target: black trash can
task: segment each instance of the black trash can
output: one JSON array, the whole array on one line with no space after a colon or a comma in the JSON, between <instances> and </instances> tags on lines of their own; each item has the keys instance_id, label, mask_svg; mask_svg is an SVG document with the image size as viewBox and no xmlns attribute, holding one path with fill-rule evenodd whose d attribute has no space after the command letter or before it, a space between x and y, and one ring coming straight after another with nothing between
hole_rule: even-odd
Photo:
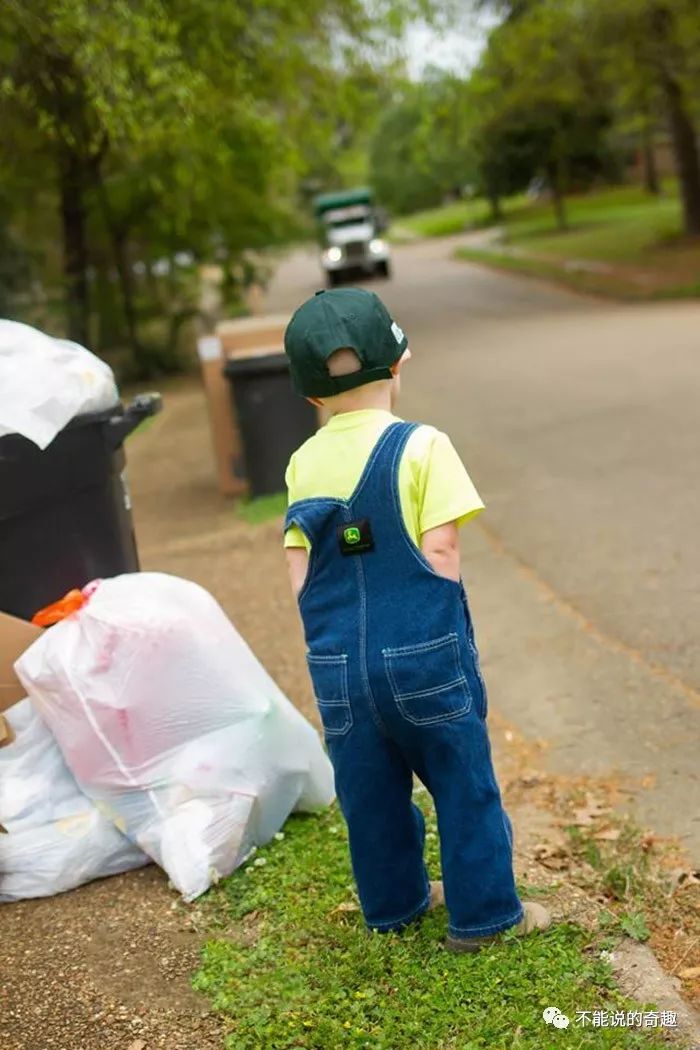
<instances>
[{"instance_id":1,"label":"black trash can","mask_svg":"<svg viewBox=\"0 0 700 1050\"><path fill-rule=\"evenodd\" d=\"M79 416L69 423L43 451L19 433L0 436L0 610L28 620L37 610L61 598L69 589L82 587L91 580L139 570L125 470L124 440L143 419L161 410L161 397L155 393L136 397L125 410L121 404L106 412Z\"/></svg>"},{"instance_id":2,"label":"black trash can","mask_svg":"<svg viewBox=\"0 0 700 1050\"><path fill-rule=\"evenodd\" d=\"M293 391L289 373L288 358L284 352L230 358L224 367L224 373L231 383L233 401L240 429L245 470L251 496L256 497L283 491L285 470L291 454L316 431L318 424L317 409Z\"/></svg>"}]
</instances>

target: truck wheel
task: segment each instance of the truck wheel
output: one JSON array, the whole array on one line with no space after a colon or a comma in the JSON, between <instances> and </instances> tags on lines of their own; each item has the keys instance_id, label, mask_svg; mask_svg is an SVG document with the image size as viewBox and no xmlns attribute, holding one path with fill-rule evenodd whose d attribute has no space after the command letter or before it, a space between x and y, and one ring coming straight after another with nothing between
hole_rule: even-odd
<instances>
[{"instance_id":1,"label":"truck wheel","mask_svg":"<svg viewBox=\"0 0 700 1050\"><path fill-rule=\"evenodd\" d=\"M383 260L378 262L376 266L376 273L381 276L385 278L391 278L391 270L389 261Z\"/></svg>"}]
</instances>

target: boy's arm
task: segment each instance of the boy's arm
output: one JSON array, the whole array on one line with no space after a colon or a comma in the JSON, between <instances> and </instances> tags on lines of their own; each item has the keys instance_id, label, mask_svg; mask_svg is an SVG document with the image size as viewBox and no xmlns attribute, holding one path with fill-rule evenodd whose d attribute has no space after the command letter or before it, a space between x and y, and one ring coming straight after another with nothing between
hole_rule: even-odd
<instances>
[{"instance_id":1,"label":"boy's arm","mask_svg":"<svg viewBox=\"0 0 700 1050\"><path fill-rule=\"evenodd\" d=\"M459 582L460 578L460 554L458 526L456 521L452 521L427 531L421 535L421 550L436 573Z\"/></svg>"},{"instance_id":2,"label":"boy's arm","mask_svg":"<svg viewBox=\"0 0 700 1050\"><path fill-rule=\"evenodd\" d=\"M286 546L285 551L286 559L290 582L294 596L297 597L301 590L305 581L308 569L308 562L309 558L308 551L303 547Z\"/></svg>"},{"instance_id":3,"label":"boy's arm","mask_svg":"<svg viewBox=\"0 0 700 1050\"><path fill-rule=\"evenodd\" d=\"M459 582L460 576L459 527L481 510L484 506L459 456L446 434L433 430L431 441L421 464L418 483L420 512L420 548L436 573Z\"/></svg>"},{"instance_id":4,"label":"boy's arm","mask_svg":"<svg viewBox=\"0 0 700 1050\"><path fill-rule=\"evenodd\" d=\"M284 536L285 554L289 577L293 593L296 598L301 590L307 575L309 556L309 543L303 532L293 523L286 531ZM296 500L295 483L295 453L290 459L285 474L285 481L287 488L288 506Z\"/></svg>"}]
</instances>

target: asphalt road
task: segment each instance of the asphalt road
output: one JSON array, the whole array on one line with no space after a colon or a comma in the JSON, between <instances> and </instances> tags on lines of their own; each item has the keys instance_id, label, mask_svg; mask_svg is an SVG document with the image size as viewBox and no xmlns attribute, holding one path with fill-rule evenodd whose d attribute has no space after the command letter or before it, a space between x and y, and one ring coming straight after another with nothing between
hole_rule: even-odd
<instances>
[{"instance_id":1,"label":"asphalt road","mask_svg":"<svg viewBox=\"0 0 700 1050\"><path fill-rule=\"evenodd\" d=\"M546 762L550 771L620 778L631 789L629 807L639 821L660 833L677 835L700 861L700 484L700 303L619 305L574 295L528 279L502 275L452 259L454 238L405 246L396 251L394 279L367 284L381 294L408 336L413 356L403 375L402 415L435 424L450 433L487 505L486 512L463 530L463 563L493 707L529 737L547 740ZM289 311L322 284L314 254L298 252L281 263L267 295L266 309Z\"/></svg>"}]
</instances>

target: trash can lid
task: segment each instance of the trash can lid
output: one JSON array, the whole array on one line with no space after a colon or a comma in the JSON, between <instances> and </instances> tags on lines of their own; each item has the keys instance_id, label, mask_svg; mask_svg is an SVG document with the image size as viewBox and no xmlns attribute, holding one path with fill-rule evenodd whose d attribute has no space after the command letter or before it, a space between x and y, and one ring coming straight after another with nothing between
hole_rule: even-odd
<instances>
[{"instance_id":1,"label":"trash can lid","mask_svg":"<svg viewBox=\"0 0 700 1050\"><path fill-rule=\"evenodd\" d=\"M286 371L290 370L287 354L275 349L268 351L257 351L253 354L249 354L228 358L224 366L223 371L226 376L235 376Z\"/></svg>"}]
</instances>

